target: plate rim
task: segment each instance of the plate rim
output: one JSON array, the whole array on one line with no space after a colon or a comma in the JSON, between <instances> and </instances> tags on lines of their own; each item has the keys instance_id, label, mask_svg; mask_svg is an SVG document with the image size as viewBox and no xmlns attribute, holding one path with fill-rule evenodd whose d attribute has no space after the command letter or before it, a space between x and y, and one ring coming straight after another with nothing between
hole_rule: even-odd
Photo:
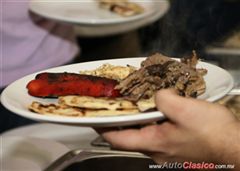
<instances>
[{"instance_id":1,"label":"plate rim","mask_svg":"<svg viewBox=\"0 0 240 171\"><path fill-rule=\"evenodd\" d=\"M39 73L54 70L58 70L63 67L69 67L75 65L75 66L80 65L84 65L88 64L88 65L100 62L105 63L106 63L117 60L119 61L130 60L137 60L141 61L147 58L145 57L129 57L127 58L121 58L113 59L99 60L87 62L78 63L74 64L60 66L47 69L30 74L27 75L15 81L5 88L2 93L0 98L1 102L7 109L20 116L35 120L56 123L64 123L68 124L88 126L93 125L98 126L98 125L102 126L107 126L115 124L119 124L121 125L125 123L125 124L129 125L128 122L132 123L133 122L138 122L150 120L155 120L155 121L166 118L162 112L158 111L149 112L145 113L141 113L130 115L111 116L99 117L77 117L57 116L53 116L37 114L34 113L26 110L26 111L21 110L19 113L19 109L15 108L15 107L8 103L8 100L6 94L8 90L9 87L14 85L17 82L28 77L33 76ZM220 67L210 63L200 61L199 63L205 65L209 65L223 71L224 72L228 75L230 82L229 80L229 85L221 94L205 99L206 101L213 102L225 96L234 86L234 80L230 73L228 72L224 69ZM173 58L176 59L180 59L178 58Z\"/></svg>"}]
</instances>

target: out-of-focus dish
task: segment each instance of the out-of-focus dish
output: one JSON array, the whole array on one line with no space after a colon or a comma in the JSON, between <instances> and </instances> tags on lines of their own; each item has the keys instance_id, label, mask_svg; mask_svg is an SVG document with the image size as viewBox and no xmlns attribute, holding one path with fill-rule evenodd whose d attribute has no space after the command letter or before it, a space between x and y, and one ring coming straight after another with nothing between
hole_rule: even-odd
<instances>
[{"instance_id":1,"label":"out-of-focus dish","mask_svg":"<svg viewBox=\"0 0 240 171\"><path fill-rule=\"evenodd\" d=\"M100 148L98 147L91 146L91 142L99 136L94 129L86 127L73 126L67 125L54 124L46 123L35 123L37 124L33 124L20 127L13 129L7 131L0 135L4 138L7 137L19 136L24 137L30 137L49 140L61 143L71 150L78 149L90 149Z\"/></svg>"},{"instance_id":2,"label":"out-of-focus dish","mask_svg":"<svg viewBox=\"0 0 240 171\"><path fill-rule=\"evenodd\" d=\"M47 139L29 137L29 135L23 136L19 136L19 134L8 136L1 136L1 148L0 154L1 166L1 170L8 171L35 171L42 171L49 165L60 157L64 154L68 152L70 149L64 145L56 141Z\"/></svg>"},{"instance_id":3,"label":"out-of-focus dish","mask_svg":"<svg viewBox=\"0 0 240 171\"><path fill-rule=\"evenodd\" d=\"M137 20L143 19L155 13L157 9L153 6L156 4L152 0L142 1L136 1L132 0L131 2L134 4L138 4L139 6L144 7L143 11L137 15L133 15L126 17L117 14L105 9L101 8L98 1L96 0L73 1L60 1L56 0L52 1L32 0L29 7L31 11L44 17L64 22L83 25L97 25L116 24L130 22Z\"/></svg>"},{"instance_id":4,"label":"out-of-focus dish","mask_svg":"<svg viewBox=\"0 0 240 171\"><path fill-rule=\"evenodd\" d=\"M67 22L75 25L75 30L78 36L87 37L105 36L110 35L122 33L137 29L143 26L147 25L156 21L166 13L169 8L169 2L166 0L156 1L152 0L148 0L140 1L140 4L144 3L144 13L136 16L128 17L122 17L116 14L110 12L103 9L100 9L98 4L94 0L80 1L71 1L67 3L66 1L50 1L32 0L29 5L29 9L35 13L44 17L57 20L63 22ZM86 9L82 4L81 6L73 5L66 5L66 3L75 4L73 3L83 4L83 2L87 2L86 4L91 4ZM130 19L131 23L128 23Z\"/></svg>"}]
</instances>

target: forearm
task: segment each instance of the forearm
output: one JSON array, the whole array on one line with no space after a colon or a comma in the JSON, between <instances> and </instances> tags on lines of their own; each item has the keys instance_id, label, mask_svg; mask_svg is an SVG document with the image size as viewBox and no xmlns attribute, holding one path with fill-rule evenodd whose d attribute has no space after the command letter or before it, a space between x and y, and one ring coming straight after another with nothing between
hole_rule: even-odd
<instances>
[{"instance_id":1,"label":"forearm","mask_svg":"<svg viewBox=\"0 0 240 171\"><path fill-rule=\"evenodd\" d=\"M236 141L233 142L232 154L232 157L230 157L232 160L232 162L235 166L234 171L239 171L240 169L240 120L237 124L236 135L235 140L233 136L232 138Z\"/></svg>"},{"instance_id":2,"label":"forearm","mask_svg":"<svg viewBox=\"0 0 240 171\"><path fill-rule=\"evenodd\" d=\"M218 149L220 151L218 152L219 158L218 163L221 164L226 164L234 165L234 171L239 171L240 169L240 123L238 120L238 122L232 125L231 128L232 130L228 129L232 132L230 132L226 134L222 134L226 136L218 135L221 136L222 136L222 143L221 141Z\"/></svg>"}]
</instances>

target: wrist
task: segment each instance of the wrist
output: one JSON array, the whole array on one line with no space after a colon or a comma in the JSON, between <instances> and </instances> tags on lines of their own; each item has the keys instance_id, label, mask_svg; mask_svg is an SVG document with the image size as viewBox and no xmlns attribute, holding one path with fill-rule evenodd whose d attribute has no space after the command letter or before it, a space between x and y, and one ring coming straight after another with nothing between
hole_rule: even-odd
<instances>
[{"instance_id":1,"label":"wrist","mask_svg":"<svg viewBox=\"0 0 240 171\"><path fill-rule=\"evenodd\" d=\"M240 168L240 122L238 121L236 121L229 125L224 128L224 132L215 139L216 140L215 143L216 144L215 149L216 156L215 156L214 160L216 164L228 164L236 166L234 170L239 170Z\"/></svg>"},{"instance_id":2,"label":"wrist","mask_svg":"<svg viewBox=\"0 0 240 171\"><path fill-rule=\"evenodd\" d=\"M240 169L240 121L237 121L236 126L236 133L237 131L236 135L236 139L235 144L236 142L235 156L236 156L235 161L235 169L233 170L239 171Z\"/></svg>"}]
</instances>

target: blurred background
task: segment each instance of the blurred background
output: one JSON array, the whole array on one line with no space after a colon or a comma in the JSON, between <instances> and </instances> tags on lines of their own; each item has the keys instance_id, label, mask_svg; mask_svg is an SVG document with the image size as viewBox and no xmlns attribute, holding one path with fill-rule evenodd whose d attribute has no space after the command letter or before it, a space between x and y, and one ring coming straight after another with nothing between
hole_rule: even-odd
<instances>
[{"instance_id":1,"label":"blurred background","mask_svg":"<svg viewBox=\"0 0 240 171\"><path fill-rule=\"evenodd\" d=\"M154 23L134 31L118 35L110 36L102 38L84 38L78 37L78 41L82 49L82 58L93 56L99 56L104 55L109 56L122 57L144 55L149 55L150 53L161 52L170 56L182 56L190 52L194 49L202 54L206 54L214 53L211 48L223 48L227 51L233 50L231 54L239 48L240 44L240 1L238 0L214 0L210 1L204 0L194 0L190 1L186 0L170 0L170 7L168 11L164 16ZM101 48L108 46L115 48L114 51L107 47L107 51ZM96 48L92 55L88 49ZM76 25L76 32L78 35L78 28ZM123 49L118 49L117 45ZM92 60L90 59L81 59L84 60ZM126 48L126 41L128 46Z\"/></svg>"},{"instance_id":2,"label":"blurred background","mask_svg":"<svg viewBox=\"0 0 240 171\"><path fill-rule=\"evenodd\" d=\"M240 67L240 0L190 0L171 0L168 12L161 18L155 22L147 26L133 31L115 35L95 38L85 38L78 36L78 43L81 47L82 51L78 62L112 58L139 56L147 56L157 52L163 53L168 56L178 57L182 57L192 52L192 50L196 50L198 53L201 59L212 62L230 70L236 79L236 80L240 80L240 71L238 70ZM76 34L78 35L78 28L76 25Z\"/></svg>"}]
</instances>

